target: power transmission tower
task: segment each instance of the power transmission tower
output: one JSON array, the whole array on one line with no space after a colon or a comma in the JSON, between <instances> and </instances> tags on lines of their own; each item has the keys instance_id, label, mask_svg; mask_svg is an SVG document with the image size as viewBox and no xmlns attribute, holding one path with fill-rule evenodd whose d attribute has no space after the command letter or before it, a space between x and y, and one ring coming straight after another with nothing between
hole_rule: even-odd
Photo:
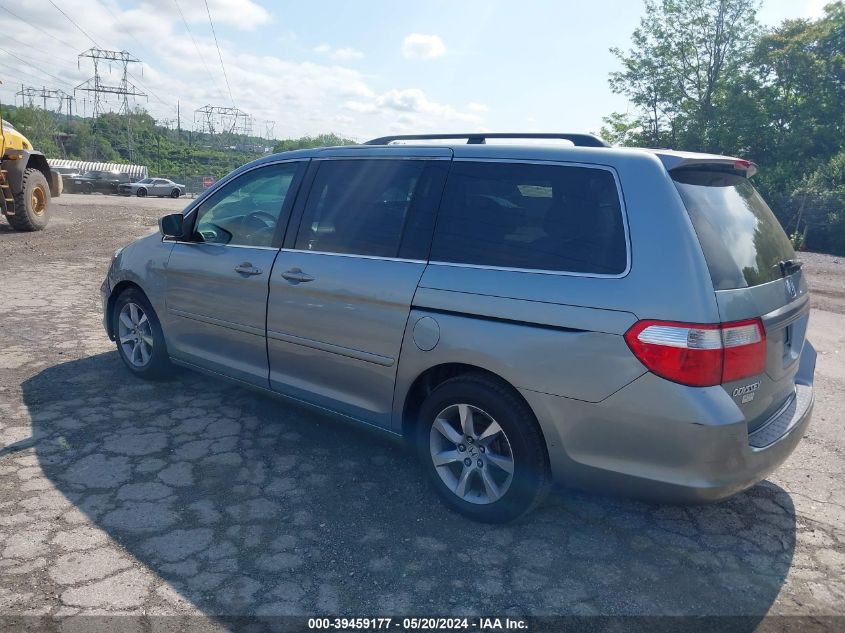
<instances>
[{"instance_id":1,"label":"power transmission tower","mask_svg":"<svg viewBox=\"0 0 845 633\"><path fill-rule=\"evenodd\" d=\"M269 141L274 139L274 134L275 120L266 120L264 127L265 133L264 138Z\"/></svg>"},{"instance_id":2,"label":"power transmission tower","mask_svg":"<svg viewBox=\"0 0 845 633\"><path fill-rule=\"evenodd\" d=\"M71 131L70 121L72 108L73 97L60 89L53 89L30 87L21 85L21 89L14 95L21 98L21 104L35 107L36 99L40 99L42 108L46 112L60 116L66 115L66 134L70 135ZM65 151L63 140L54 116L50 116L49 122L36 118L36 129L39 136L52 138L63 155ZM48 100L53 107L48 109Z\"/></svg>"},{"instance_id":3,"label":"power transmission tower","mask_svg":"<svg viewBox=\"0 0 845 633\"><path fill-rule=\"evenodd\" d=\"M194 127L196 131L212 135L224 132L230 134L248 136L252 134L253 116L237 108L207 105L194 111Z\"/></svg>"},{"instance_id":4,"label":"power transmission tower","mask_svg":"<svg viewBox=\"0 0 845 633\"><path fill-rule=\"evenodd\" d=\"M142 63L136 58L126 51L118 51L106 50L95 47L78 54L78 59L85 58L91 58L94 69L94 76L74 88L74 95L77 90L94 94L93 115L95 119L105 111L105 102L109 95L116 95L120 100L120 106L117 113L126 115L127 129L127 149L130 160L134 156L130 119L131 111L129 97L145 97L149 96L127 80L129 64ZM100 70L101 62L107 62L110 68L113 63L119 64L121 68L120 80L117 85L110 85L104 82Z\"/></svg>"},{"instance_id":5,"label":"power transmission tower","mask_svg":"<svg viewBox=\"0 0 845 633\"><path fill-rule=\"evenodd\" d=\"M53 90L45 87L39 88L22 86L21 90L16 93L16 97L21 96L21 104L28 103L31 108L34 104L34 99L39 98L42 100L42 107L45 111L48 110L47 103L55 100L58 104L54 111L60 114L65 113L68 118L68 125L72 110L72 104L74 97L59 89Z\"/></svg>"}]
</instances>

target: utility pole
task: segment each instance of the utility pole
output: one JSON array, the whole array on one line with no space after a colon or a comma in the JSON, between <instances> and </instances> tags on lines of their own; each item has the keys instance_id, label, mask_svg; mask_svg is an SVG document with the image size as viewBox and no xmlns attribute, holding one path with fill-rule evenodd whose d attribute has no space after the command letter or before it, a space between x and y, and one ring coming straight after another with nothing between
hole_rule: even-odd
<instances>
[{"instance_id":1,"label":"utility pole","mask_svg":"<svg viewBox=\"0 0 845 633\"><path fill-rule=\"evenodd\" d=\"M142 62L126 51L118 51L106 50L95 47L83 52L78 55L78 60L82 58L91 58L94 69L94 76L75 87L74 94L78 90L94 94L93 118L97 118L104 110L106 95L116 95L122 100L118 114L126 115L127 135L127 153L132 161L134 152L131 129L131 110L128 97L147 97L147 94L141 91L127 79L129 65ZM117 86L104 83L100 70L101 62L116 63L122 67L121 78Z\"/></svg>"},{"instance_id":2,"label":"utility pole","mask_svg":"<svg viewBox=\"0 0 845 633\"><path fill-rule=\"evenodd\" d=\"M180 103L178 99L177 102L177 139L181 141L181 126L180 107Z\"/></svg>"}]
</instances>

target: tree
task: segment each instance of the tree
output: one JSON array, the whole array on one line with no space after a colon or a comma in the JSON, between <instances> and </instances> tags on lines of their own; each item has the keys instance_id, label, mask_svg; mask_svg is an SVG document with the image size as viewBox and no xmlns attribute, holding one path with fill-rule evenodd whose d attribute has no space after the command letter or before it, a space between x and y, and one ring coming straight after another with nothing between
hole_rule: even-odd
<instances>
[{"instance_id":1,"label":"tree","mask_svg":"<svg viewBox=\"0 0 845 633\"><path fill-rule=\"evenodd\" d=\"M32 144L35 149L49 155L59 155L59 150L55 140L57 129L53 114L44 110L32 107L15 108L9 112L8 119Z\"/></svg>"},{"instance_id":2,"label":"tree","mask_svg":"<svg viewBox=\"0 0 845 633\"><path fill-rule=\"evenodd\" d=\"M681 146L693 150L715 150L717 124L716 109L718 103L745 67L754 41L759 32L756 16L759 0L660 0L645 0L645 16L632 36L632 48L626 53L617 48L610 49L622 63L623 70L611 73L610 86L614 92L626 95L639 110L633 121L639 128L639 137L646 145Z\"/></svg>"},{"instance_id":3,"label":"tree","mask_svg":"<svg viewBox=\"0 0 845 633\"><path fill-rule=\"evenodd\" d=\"M356 144L356 141L342 137L333 133L326 133L315 136L306 136L296 139L286 139L277 142L272 150L275 152L279 152L318 147L325 147Z\"/></svg>"}]
</instances>

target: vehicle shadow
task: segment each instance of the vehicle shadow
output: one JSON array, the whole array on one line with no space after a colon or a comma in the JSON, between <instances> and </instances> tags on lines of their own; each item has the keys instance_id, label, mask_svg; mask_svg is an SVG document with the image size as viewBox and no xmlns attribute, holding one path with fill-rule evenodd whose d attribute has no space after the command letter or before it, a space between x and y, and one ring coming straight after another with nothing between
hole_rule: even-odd
<instances>
[{"instance_id":1,"label":"vehicle shadow","mask_svg":"<svg viewBox=\"0 0 845 633\"><path fill-rule=\"evenodd\" d=\"M688 507L649 504L571 492L554 496L542 509L515 525L495 526L472 523L444 508L426 485L410 451L397 441L306 409L187 371L167 382L145 383L129 375L113 352L49 367L23 383L23 398L33 420L33 444L42 470L57 488L97 525L198 608L210 616L305 614L662 615L743 615L741 630L753 630L778 595L791 564L795 542L795 515L788 493L768 482L719 505Z\"/></svg>"}]
</instances>

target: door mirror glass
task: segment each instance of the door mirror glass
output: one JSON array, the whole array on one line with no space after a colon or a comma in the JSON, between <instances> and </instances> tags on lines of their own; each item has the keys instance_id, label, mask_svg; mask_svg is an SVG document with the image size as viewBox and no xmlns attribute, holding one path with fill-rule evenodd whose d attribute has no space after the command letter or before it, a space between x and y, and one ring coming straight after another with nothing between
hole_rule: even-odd
<instances>
[{"instance_id":1,"label":"door mirror glass","mask_svg":"<svg viewBox=\"0 0 845 633\"><path fill-rule=\"evenodd\" d=\"M160 231L164 237L179 238L183 237L183 215L180 213L165 215L159 221L159 225Z\"/></svg>"}]
</instances>

